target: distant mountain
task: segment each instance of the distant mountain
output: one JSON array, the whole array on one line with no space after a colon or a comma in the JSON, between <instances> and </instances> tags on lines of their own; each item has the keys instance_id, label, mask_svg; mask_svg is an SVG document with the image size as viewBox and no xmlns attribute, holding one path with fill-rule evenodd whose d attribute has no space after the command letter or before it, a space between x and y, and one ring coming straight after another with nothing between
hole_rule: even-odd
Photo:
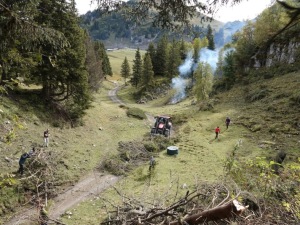
<instances>
[{"instance_id":1,"label":"distant mountain","mask_svg":"<svg viewBox=\"0 0 300 225\"><path fill-rule=\"evenodd\" d=\"M226 23L225 24L219 21L207 18L207 17L200 14L191 21L192 26L192 30L185 30L181 33L172 33L166 30L156 27L151 26L151 24L139 26L138 27L134 21L129 21L124 18L120 12L112 12L108 14L101 14L100 10L88 11L85 15L81 15L81 26L88 30L93 39L102 41L107 48L121 48L125 47L145 49L147 48L150 42L156 42L162 35L167 33L170 38L180 39L182 38L187 41L191 41L196 37L204 37L207 32L207 26L210 25L215 36L215 46L218 48L231 41L232 35L239 29L244 26L245 22L238 21Z\"/></svg>"},{"instance_id":2,"label":"distant mountain","mask_svg":"<svg viewBox=\"0 0 300 225\"><path fill-rule=\"evenodd\" d=\"M228 22L226 23L216 31L214 35L214 39L216 47L217 48L221 47L228 43L232 41L232 38L233 34L240 30L245 26L246 22L244 21L235 21L233 22Z\"/></svg>"}]
</instances>

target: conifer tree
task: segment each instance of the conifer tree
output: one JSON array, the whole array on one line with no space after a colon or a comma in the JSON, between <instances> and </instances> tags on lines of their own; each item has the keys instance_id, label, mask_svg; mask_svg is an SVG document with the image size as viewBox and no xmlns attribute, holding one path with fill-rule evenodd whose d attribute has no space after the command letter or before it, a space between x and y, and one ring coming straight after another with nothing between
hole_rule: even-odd
<instances>
[{"instance_id":1,"label":"conifer tree","mask_svg":"<svg viewBox=\"0 0 300 225\"><path fill-rule=\"evenodd\" d=\"M49 43L40 47L40 52L42 55L42 62L36 71L36 75L40 76L43 88L43 98L49 101L63 102L64 108L69 113L68 117L72 120L76 120L84 114L84 110L88 108L90 104L91 96L88 87L88 73L85 67L85 63L86 51L84 43L85 43L85 35L83 29L80 28L77 15L70 3L65 0L55 1L41 0L38 6L39 14L35 17L35 21L41 24L44 24L63 33L69 43L63 51L56 48Z\"/></svg>"},{"instance_id":2,"label":"conifer tree","mask_svg":"<svg viewBox=\"0 0 300 225\"><path fill-rule=\"evenodd\" d=\"M133 62L132 71L132 76L131 83L136 87L140 84L141 80L141 77L143 70L142 60L140 52L138 47L138 49L136 51L135 58Z\"/></svg>"},{"instance_id":3,"label":"conifer tree","mask_svg":"<svg viewBox=\"0 0 300 225\"><path fill-rule=\"evenodd\" d=\"M225 80L226 88L226 89L230 89L234 83L235 81L235 67L234 52L232 51L228 52L227 52L224 59L223 74Z\"/></svg>"},{"instance_id":4,"label":"conifer tree","mask_svg":"<svg viewBox=\"0 0 300 225\"><path fill-rule=\"evenodd\" d=\"M150 87L152 86L154 79L154 75L153 68L150 55L149 53L146 53L144 58L143 69L142 81L143 85L146 89L146 90Z\"/></svg>"},{"instance_id":5,"label":"conifer tree","mask_svg":"<svg viewBox=\"0 0 300 225\"><path fill-rule=\"evenodd\" d=\"M173 40L170 46L169 54L168 59L169 57L168 66L168 77L171 79L179 75L178 67L180 66L181 61L180 52L179 43L173 39Z\"/></svg>"},{"instance_id":6,"label":"conifer tree","mask_svg":"<svg viewBox=\"0 0 300 225\"><path fill-rule=\"evenodd\" d=\"M102 69L105 76L107 75L111 76L113 75L112 70L108 56L106 52L106 50L104 44L102 42L96 41L95 44L95 50L97 54L97 59L102 61Z\"/></svg>"},{"instance_id":7,"label":"conifer tree","mask_svg":"<svg viewBox=\"0 0 300 225\"><path fill-rule=\"evenodd\" d=\"M96 53L94 46L95 44L93 40L87 35L89 34L85 34L86 38L85 44L86 48L86 58L85 63L88 73L88 82L90 91L94 92L98 91L100 87L100 83L104 76L103 74L102 67L102 61L97 58Z\"/></svg>"},{"instance_id":8,"label":"conifer tree","mask_svg":"<svg viewBox=\"0 0 300 225\"><path fill-rule=\"evenodd\" d=\"M127 84L126 81L127 77L128 79L130 75L130 67L129 63L127 59L127 58L126 56L121 66L121 76L124 77L125 81L125 85Z\"/></svg>"},{"instance_id":9,"label":"conifer tree","mask_svg":"<svg viewBox=\"0 0 300 225\"><path fill-rule=\"evenodd\" d=\"M224 51L223 49L220 49L219 53L218 51L218 58L217 67L215 73L215 77L217 78L221 78L223 74L224 57L224 55L223 57Z\"/></svg>"},{"instance_id":10,"label":"conifer tree","mask_svg":"<svg viewBox=\"0 0 300 225\"><path fill-rule=\"evenodd\" d=\"M155 67L155 63L156 51L155 47L153 43L154 42L150 42L148 46L147 53L149 53L151 60L153 68Z\"/></svg>"},{"instance_id":11,"label":"conifer tree","mask_svg":"<svg viewBox=\"0 0 300 225\"><path fill-rule=\"evenodd\" d=\"M180 46L180 54L181 60L185 60L187 55L187 49L185 43L183 39L181 39Z\"/></svg>"},{"instance_id":12,"label":"conifer tree","mask_svg":"<svg viewBox=\"0 0 300 225\"><path fill-rule=\"evenodd\" d=\"M168 40L166 35L164 35L159 41L157 45L156 55L155 60L155 66L154 71L156 76L158 76L167 77L168 73L167 69L168 65Z\"/></svg>"},{"instance_id":13,"label":"conifer tree","mask_svg":"<svg viewBox=\"0 0 300 225\"><path fill-rule=\"evenodd\" d=\"M212 29L210 25L210 23L207 27L207 32L206 36L208 40L208 46L207 48L211 50L215 50L214 36L213 33Z\"/></svg>"}]
</instances>

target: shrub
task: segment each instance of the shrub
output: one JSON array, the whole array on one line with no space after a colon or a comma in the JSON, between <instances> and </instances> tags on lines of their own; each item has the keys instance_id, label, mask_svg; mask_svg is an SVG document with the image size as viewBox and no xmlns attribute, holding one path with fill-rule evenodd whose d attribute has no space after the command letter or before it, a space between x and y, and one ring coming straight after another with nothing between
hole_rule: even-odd
<instances>
[{"instance_id":1,"label":"shrub","mask_svg":"<svg viewBox=\"0 0 300 225\"><path fill-rule=\"evenodd\" d=\"M147 118L144 111L138 108L129 108L127 111L127 116L137 118L143 120L141 119L145 119Z\"/></svg>"},{"instance_id":2,"label":"shrub","mask_svg":"<svg viewBox=\"0 0 300 225\"><path fill-rule=\"evenodd\" d=\"M157 144L151 141L147 141L149 142L145 142L144 145L145 149L150 152L158 152L159 148L158 148Z\"/></svg>"}]
</instances>

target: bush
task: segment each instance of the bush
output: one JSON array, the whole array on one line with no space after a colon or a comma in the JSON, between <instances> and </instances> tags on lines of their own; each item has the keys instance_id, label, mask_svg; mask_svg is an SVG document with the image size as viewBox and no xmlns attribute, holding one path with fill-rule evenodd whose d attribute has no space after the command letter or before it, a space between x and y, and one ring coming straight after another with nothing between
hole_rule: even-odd
<instances>
[{"instance_id":1,"label":"bush","mask_svg":"<svg viewBox=\"0 0 300 225\"><path fill-rule=\"evenodd\" d=\"M156 143L149 141L147 142L145 142L144 145L145 149L150 152L158 152L159 148Z\"/></svg>"},{"instance_id":2,"label":"bush","mask_svg":"<svg viewBox=\"0 0 300 225\"><path fill-rule=\"evenodd\" d=\"M147 118L145 114L145 112L138 108L129 108L127 111L127 115L128 117L132 117L137 118L143 120L141 119L145 119Z\"/></svg>"}]
</instances>

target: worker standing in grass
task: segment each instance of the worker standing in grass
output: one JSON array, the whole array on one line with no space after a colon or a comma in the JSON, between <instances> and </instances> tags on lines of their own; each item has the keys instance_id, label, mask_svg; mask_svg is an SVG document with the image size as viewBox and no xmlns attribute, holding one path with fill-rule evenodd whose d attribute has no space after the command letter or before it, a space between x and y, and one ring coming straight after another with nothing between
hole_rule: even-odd
<instances>
[{"instance_id":1,"label":"worker standing in grass","mask_svg":"<svg viewBox=\"0 0 300 225\"><path fill-rule=\"evenodd\" d=\"M229 126L231 121L229 117L227 117L225 121L226 127L227 130Z\"/></svg>"},{"instance_id":2,"label":"worker standing in grass","mask_svg":"<svg viewBox=\"0 0 300 225\"><path fill-rule=\"evenodd\" d=\"M217 128L215 130L215 135L216 133L215 139L217 139L219 135L220 131L220 129L218 125Z\"/></svg>"},{"instance_id":3,"label":"worker standing in grass","mask_svg":"<svg viewBox=\"0 0 300 225\"><path fill-rule=\"evenodd\" d=\"M152 168L153 170L154 168L156 163L154 158L152 155L150 158L149 169L150 172Z\"/></svg>"},{"instance_id":4,"label":"worker standing in grass","mask_svg":"<svg viewBox=\"0 0 300 225\"><path fill-rule=\"evenodd\" d=\"M50 133L49 135L49 130L48 128L45 132L44 130L44 146L48 147L49 143L49 137Z\"/></svg>"}]
</instances>

